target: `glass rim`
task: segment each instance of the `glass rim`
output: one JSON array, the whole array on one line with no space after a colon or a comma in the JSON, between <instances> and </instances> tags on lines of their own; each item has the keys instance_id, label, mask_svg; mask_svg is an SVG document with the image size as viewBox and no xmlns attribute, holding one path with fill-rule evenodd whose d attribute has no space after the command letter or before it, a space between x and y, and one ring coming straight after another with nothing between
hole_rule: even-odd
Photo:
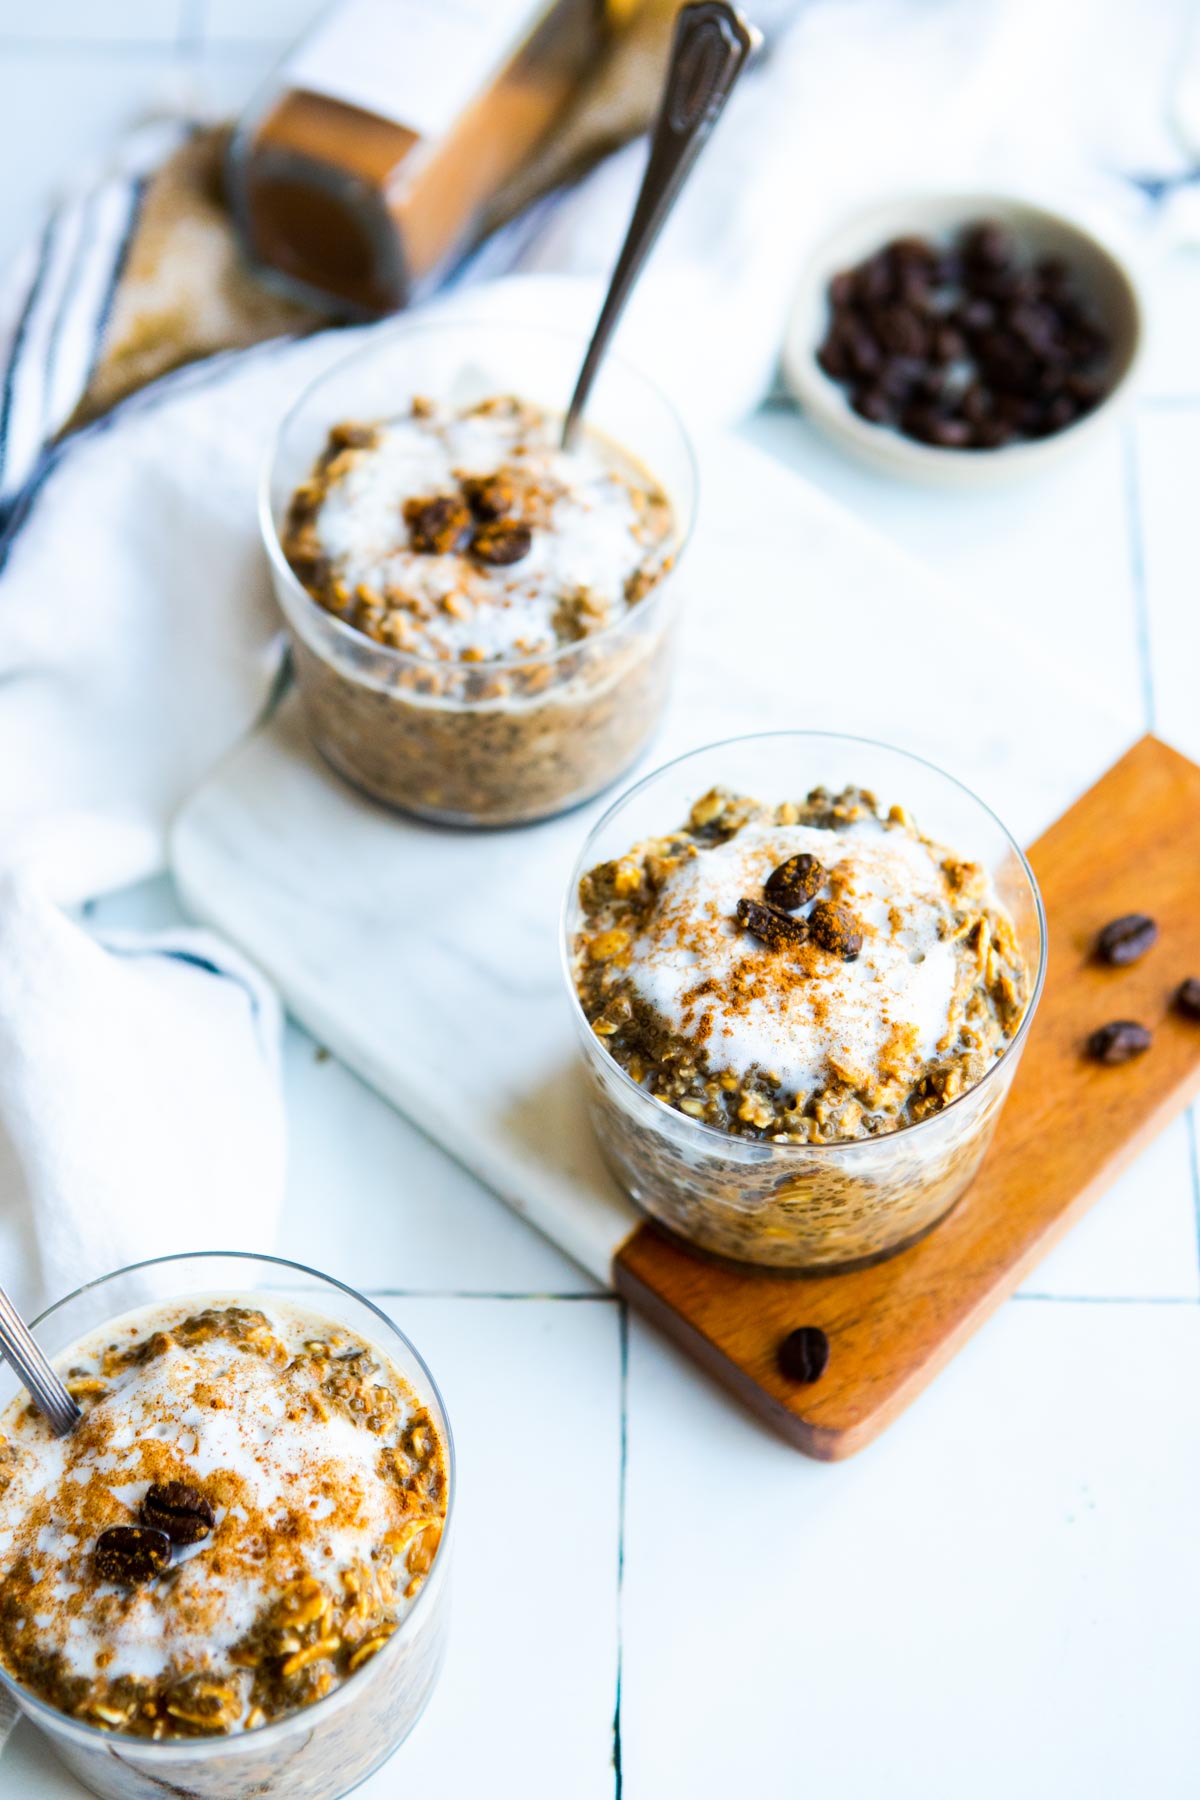
<instances>
[{"instance_id":1,"label":"glass rim","mask_svg":"<svg viewBox=\"0 0 1200 1800\"><path fill-rule=\"evenodd\" d=\"M169 1760L190 1760L199 1755L233 1756L251 1743L258 1746L281 1737L286 1728L332 1710L355 1685L353 1674L342 1681L332 1692L254 1730L158 1740L93 1726L54 1706L24 1686L0 1662L0 1687L8 1689L19 1709L36 1722L35 1714L45 1715L50 1733L67 1729L108 1748L125 1743L136 1745L139 1754ZM271 1254L242 1251L209 1250L173 1253L128 1264L87 1281L43 1309L30 1323L32 1330L73 1301L124 1276L181 1262L224 1259L267 1264L312 1278L324 1286L334 1288L368 1309L396 1335L414 1360L441 1414L447 1466L447 1502L441 1538L434 1558L433 1571L444 1556L449 1537L457 1486L456 1454L449 1416L439 1386L423 1356L409 1338L381 1308L353 1286L310 1266ZM402 1639L431 1585L426 1579L403 1619L366 1668L385 1658Z\"/></svg>"},{"instance_id":2,"label":"glass rim","mask_svg":"<svg viewBox=\"0 0 1200 1800\"><path fill-rule=\"evenodd\" d=\"M332 630L334 640L360 650L365 646L395 667L420 671L454 666L374 641L319 605L296 576L284 554L272 507L272 484L284 435L298 414L323 385L379 349L380 343L450 329L511 332L527 339L548 337L577 344L582 359L589 335L567 327L512 320L490 320L474 315L461 317L400 319L380 328L368 344L361 344L309 381L293 399L275 427L259 474L257 508L259 532L274 575L304 615ZM503 673L517 669L548 666L612 640L648 614L663 593L670 589L693 539L698 508L699 470L693 439L673 401L646 371L617 353L607 352L604 360L641 384L668 417L683 449L690 485L690 506L687 521L679 521L679 539L671 565L646 596L609 625L579 641L549 651L467 665L472 672ZM673 496L663 487L674 509Z\"/></svg>"},{"instance_id":3,"label":"glass rim","mask_svg":"<svg viewBox=\"0 0 1200 1800\"><path fill-rule=\"evenodd\" d=\"M849 1152L867 1146L876 1147L890 1139L906 1139L950 1115L960 1105L978 1095L1012 1056L1022 1050L1043 991L1048 963L1047 921L1040 887L1025 852L993 809L967 785L922 755L888 743L856 734L800 729L785 729L720 738L679 754L643 777L608 806L587 835L571 873L560 910L560 958L576 1026L586 1034L585 1039L637 1102L655 1106L652 1094L638 1084L596 1038L580 1000L572 969L571 912L577 901L579 881L588 868L593 842L622 809L661 777L695 757L717 750L781 740L822 740L885 752L919 765L961 792L992 821L1015 854L1032 894L1038 930L1038 965L1026 1007L1016 1032L981 1078L938 1112L869 1137L826 1140L800 1144L780 1144L767 1139L744 1139L672 1108L666 1109L680 1127L730 1154L730 1147L795 1158Z\"/></svg>"}]
</instances>

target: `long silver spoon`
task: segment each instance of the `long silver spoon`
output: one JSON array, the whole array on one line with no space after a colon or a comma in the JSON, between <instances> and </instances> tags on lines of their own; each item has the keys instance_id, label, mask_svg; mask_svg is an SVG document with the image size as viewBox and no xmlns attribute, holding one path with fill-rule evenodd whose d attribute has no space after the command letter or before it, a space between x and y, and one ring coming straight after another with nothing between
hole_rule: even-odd
<instances>
[{"instance_id":1,"label":"long silver spoon","mask_svg":"<svg viewBox=\"0 0 1200 1800\"><path fill-rule=\"evenodd\" d=\"M761 42L761 34L726 0L701 0L683 7L677 18L663 93L643 181L626 236L563 424L562 448L572 448L592 384L611 337L649 253L744 67Z\"/></svg>"},{"instance_id":2,"label":"long silver spoon","mask_svg":"<svg viewBox=\"0 0 1200 1800\"><path fill-rule=\"evenodd\" d=\"M48 1420L56 1436L68 1436L82 1417L81 1410L47 1360L6 1292L0 1287L0 1350L39 1409Z\"/></svg>"}]
</instances>

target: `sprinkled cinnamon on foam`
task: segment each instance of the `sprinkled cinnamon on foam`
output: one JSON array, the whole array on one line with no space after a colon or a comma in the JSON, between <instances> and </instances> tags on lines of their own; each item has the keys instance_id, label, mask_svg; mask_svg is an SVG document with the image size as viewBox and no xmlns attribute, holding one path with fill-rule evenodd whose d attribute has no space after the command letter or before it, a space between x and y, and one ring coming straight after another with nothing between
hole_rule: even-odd
<instances>
[{"instance_id":1,"label":"sprinkled cinnamon on foam","mask_svg":"<svg viewBox=\"0 0 1200 1800\"><path fill-rule=\"evenodd\" d=\"M711 1065L744 1074L754 1067L771 1073L789 1093L808 1093L833 1067L864 1085L877 1076L882 1055L895 1067L898 1040L912 1068L936 1055L952 1033L952 1010L961 1010L954 945L938 935L946 916L944 881L928 848L870 822L832 833L805 826L748 825L732 839L684 862L666 878L648 924L634 941L628 968L628 984L674 1031L704 1045ZM738 897L759 893L774 868L799 851L818 856L830 874L819 893L850 902L863 926L864 948L854 962L836 961L811 941L788 955L769 955L734 921ZM791 915L804 918L811 902Z\"/></svg>"}]
</instances>

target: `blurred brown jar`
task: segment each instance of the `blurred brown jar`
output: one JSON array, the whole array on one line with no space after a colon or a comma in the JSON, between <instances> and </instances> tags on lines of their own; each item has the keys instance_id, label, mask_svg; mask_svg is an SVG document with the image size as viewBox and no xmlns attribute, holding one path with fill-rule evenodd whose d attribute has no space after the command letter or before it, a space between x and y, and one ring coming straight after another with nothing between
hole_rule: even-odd
<instances>
[{"instance_id":1,"label":"blurred brown jar","mask_svg":"<svg viewBox=\"0 0 1200 1800\"><path fill-rule=\"evenodd\" d=\"M551 126L613 33L637 10L630 0L364 0L341 0L287 58L234 137L230 186L244 249L260 271L298 296L350 314L371 315L399 308L467 242L485 207Z\"/></svg>"}]
</instances>

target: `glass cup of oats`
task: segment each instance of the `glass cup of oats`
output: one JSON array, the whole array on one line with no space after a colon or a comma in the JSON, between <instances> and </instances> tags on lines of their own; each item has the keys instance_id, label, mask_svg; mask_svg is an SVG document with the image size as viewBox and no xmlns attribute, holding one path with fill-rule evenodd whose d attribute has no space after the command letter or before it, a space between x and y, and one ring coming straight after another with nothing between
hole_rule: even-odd
<instances>
[{"instance_id":1,"label":"glass cup of oats","mask_svg":"<svg viewBox=\"0 0 1200 1800\"><path fill-rule=\"evenodd\" d=\"M422 1713L442 1665L448 1600L448 1538L454 1488L453 1448L447 1418L432 1375L412 1345L376 1306L339 1283L280 1259L218 1253L161 1259L122 1270L77 1291L36 1320L37 1336L84 1413L70 1437L56 1440L6 1368L0 1368L0 1683L87 1788L112 1800L152 1800L166 1792L206 1800L246 1800L272 1791L294 1800L334 1800L358 1785L400 1745Z\"/></svg>"},{"instance_id":2,"label":"glass cup of oats","mask_svg":"<svg viewBox=\"0 0 1200 1800\"><path fill-rule=\"evenodd\" d=\"M977 1172L1011 1084L1044 981L1046 923L1029 862L991 811L956 781L917 757L863 739L786 731L729 741L684 756L643 780L612 807L590 835L568 888L562 943L595 1129L609 1165L632 1198L659 1224L718 1257L785 1270L827 1271L864 1265L913 1243L947 1214Z\"/></svg>"},{"instance_id":3,"label":"glass cup of oats","mask_svg":"<svg viewBox=\"0 0 1200 1800\"><path fill-rule=\"evenodd\" d=\"M276 593L290 631L295 672L311 739L327 761L360 790L391 807L449 824L503 826L538 820L580 804L613 782L634 763L657 726L666 696L679 594L679 568L695 509L695 467L689 440L672 408L650 381L616 358L605 359L580 439L569 454L559 447L562 413L586 345L582 337L532 326L441 321L391 326L312 384L281 425L264 481L260 520Z\"/></svg>"}]
</instances>

